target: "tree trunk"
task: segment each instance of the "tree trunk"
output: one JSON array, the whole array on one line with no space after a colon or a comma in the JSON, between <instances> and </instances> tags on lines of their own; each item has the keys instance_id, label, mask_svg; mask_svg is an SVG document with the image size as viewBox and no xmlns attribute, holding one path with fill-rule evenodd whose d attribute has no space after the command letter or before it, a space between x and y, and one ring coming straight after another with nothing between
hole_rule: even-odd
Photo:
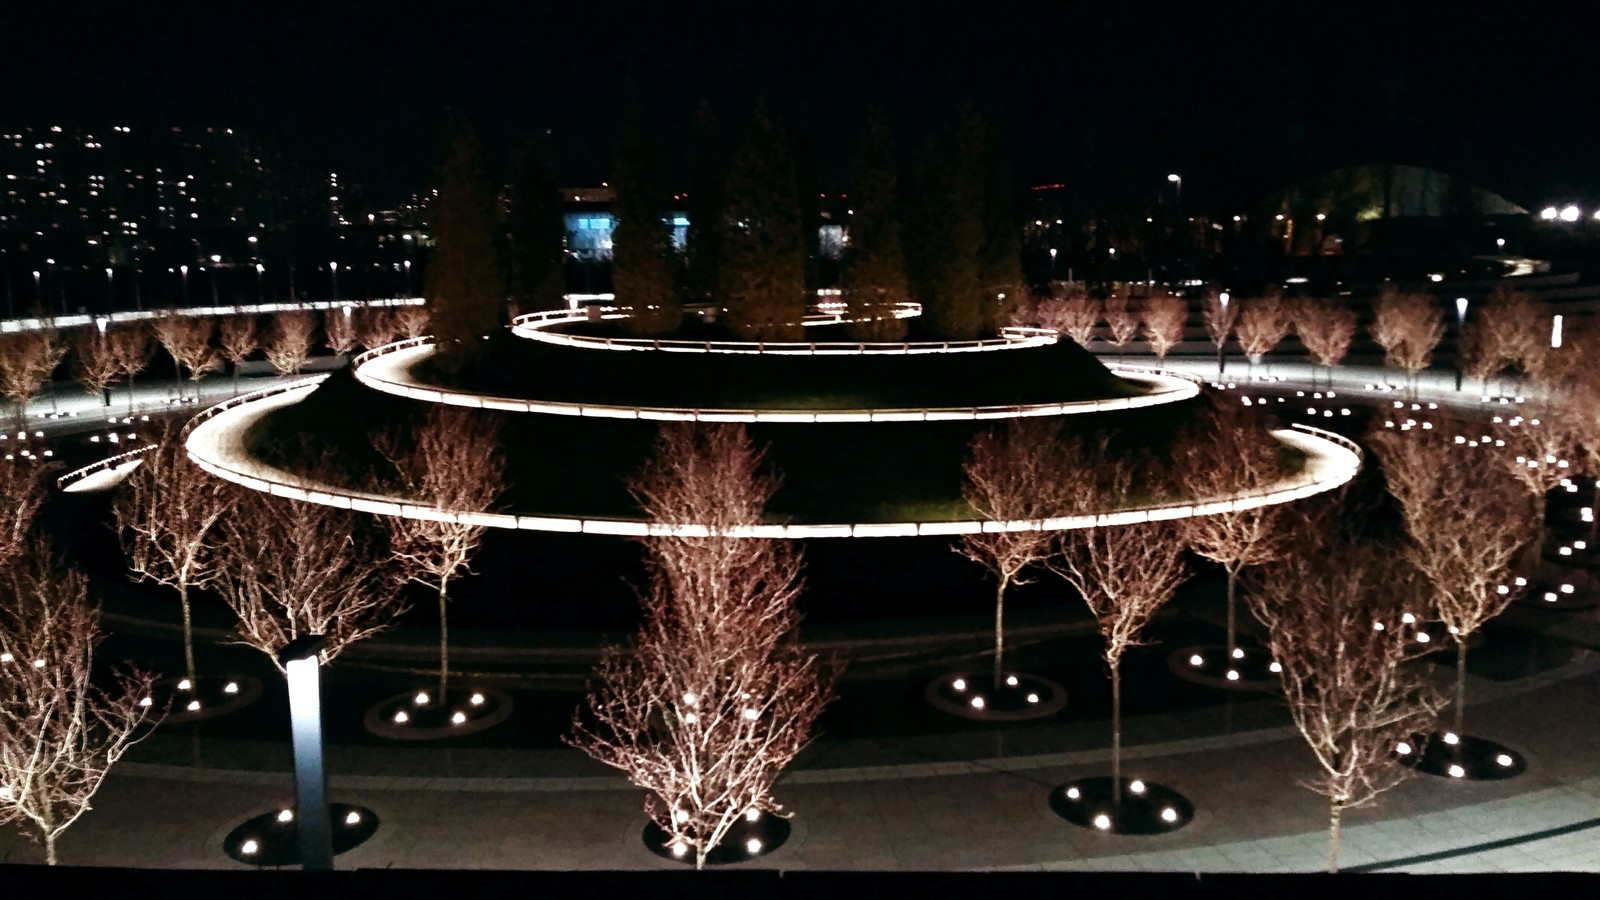
<instances>
[{"instance_id":1,"label":"tree trunk","mask_svg":"<svg viewBox=\"0 0 1600 900\"><path fill-rule=\"evenodd\" d=\"M1330 874L1338 873L1338 857L1340 842L1341 817L1342 809L1338 801L1330 800L1330 819L1328 861L1328 870Z\"/></svg>"},{"instance_id":2,"label":"tree trunk","mask_svg":"<svg viewBox=\"0 0 1600 900\"><path fill-rule=\"evenodd\" d=\"M1120 711L1121 691L1119 658L1111 667L1113 703L1112 718L1112 759L1113 819L1118 826L1121 822L1121 806L1123 790L1121 779L1121 724Z\"/></svg>"},{"instance_id":3,"label":"tree trunk","mask_svg":"<svg viewBox=\"0 0 1600 900\"><path fill-rule=\"evenodd\" d=\"M449 666L448 659L448 637L447 590L448 580L447 576L441 576L439 582L440 649L439 704L445 704L447 695Z\"/></svg>"},{"instance_id":4,"label":"tree trunk","mask_svg":"<svg viewBox=\"0 0 1600 900\"><path fill-rule=\"evenodd\" d=\"M1234 658L1233 652L1237 644L1236 639L1236 587L1238 568L1237 563L1231 563L1226 567L1227 581L1226 633L1227 655L1227 664L1231 666Z\"/></svg>"},{"instance_id":5,"label":"tree trunk","mask_svg":"<svg viewBox=\"0 0 1600 900\"><path fill-rule=\"evenodd\" d=\"M1468 634L1457 634L1457 656L1453 726L1454 732L1458 735L1462 734L1464 710L1465 683Z\"/></svg>"},{"instance_id":6,"label":"tree trunk","mask_svg":"<svg viewBox=\"0 0 1600 900\"><path fill-rule=\"evenodd\" d=\"M198 693L198 684L196 680L196 669L194 657L194 643L193 639L191 605L188 593L189 587L188 583L185 579L179 583L180 600L182 612L185 664L185 671L193 689Z\"/></svg>"},{"instance_id":7,"label":"tree trunk","mask_svg":"<svg viewBox=\"0 0 1600 900\"><path fill-rule=\"evenodd\" d=\"M47 866L56 866L58 861L56 849L56 836L52 830L47 830L44 835L44 840L46 859Z\"/></svg>"},{"instance_id":8,"label":"tree trunk","mask_svg":"<svg viewBox=\"0 0 1600 900\"><path fill-rule=\"evenodd\" d=\"M1004 650L1003 635L1003 621L1005 592L1009 579L1002 577L999 581L996 594L995 619L995 650L993 666L993 680L992 689L998 692L1002 683L1003 673L1003 654Z\"/></svg>"}]
</instances>

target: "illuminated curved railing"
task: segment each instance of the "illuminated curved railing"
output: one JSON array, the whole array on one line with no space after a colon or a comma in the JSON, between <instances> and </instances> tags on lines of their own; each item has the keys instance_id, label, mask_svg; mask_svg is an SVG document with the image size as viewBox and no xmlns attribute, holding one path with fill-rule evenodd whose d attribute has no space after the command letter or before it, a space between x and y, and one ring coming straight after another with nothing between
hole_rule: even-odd
<instances>
[{"instance_id":1,"label":"illuminated curved railing","mask_svg":"<svg viewBox=\"0 0 1600 900\"><path fill-rule=\"evenodd\" d=\"M639 537L653 535L705 536L707 526L658 524L639 519L555 516L450 511L412 503L392 495L347 490L273 467L253 456L244 445L244 434L264 415L297 402L315 388L320 378L238 397L197 417L185 428L185 447L191 459L201 468L219 478L281 497L381 515L456 522L504 529ZM1360 448L1348 439L1305 425L1271 432L1279 440L1305 454L1306 463L1302 470L1260 490L1188 504L1156 505L1118 510L1102 514L1019 521L962 520L958 521L817 524L758 524L730 530L732 536L759 538L812 538L941 535L1007 531L1053 531L1184 518L1289 502L1331 490L1348 482L1359 471L1362 459Z\"/></svg>"},{"instance_id":2,"label":"illuminated curved railing","mask_svg":"<svg viewBox=\"0 0 1600 900\"><path fill-rule=\"evenodd\" d=\"M1198 377L1142 367L1111 367L1114 375L1149 385L1150 392L1134 396L1034 404L975 406L821 410L655 407L534 400L476 393L420 384L408 377L408 369L432 353L432 338L426 336L397 342L360 354L351 361L352 372L359 381L375 390L420 401L508 412L632 420L762 423L850 423L977 420L1071 415L1141 408L1185 401L1199 395L1202 382Z\"/></svg>"},{"instance_id":3,"label":"illuminated curved railing","mask_svg":"<svg viewBox=\"0 0 1600 900\"><path fill-rule=\"evenodd\" d=\"M1058 341L1058 333L1049 329L1015 326L1004 327L1001 338L969 341L909 342L778 342L756 341L697 341L670 339L593 337L550 331L551 326L589 321L589 314L563 309L524 314L513 319L511 330L516 336L545 343L589 349L699 353L794 355L906 355L992 351L1051 345ZM599 307L599 317L608 320L628 318L615 307ZM812 324L829 324L839 320L827 314L817 314L822 317ZM903 316L897 311L896 318L920 314L918 310Z\"/></svg>"},{"instance_id":4,"label":"illuminated curved railing","mask_svg":"<svg viewBox=\"0 0 1600 900\"><path fill-rule=\"evenodd\" d=\"M279 312L328 310L346 308L417 306L425 302L421 297L360 300L301 301L198 307L179 307L90 314L84 313L55 316L0 320L0 333L27 332L50 329L63 329L103 323L112 324L160 319L169 316L194 317L242 315L265 315Z\"/></svg>"},{"instance_id":5,"label":"illuminated curved railing","mask_svg":"<svg viewBox=\"0 0 1600 900\"><path fill-rule=\"evenodd\" d=\"M119 469L131 461L135 465L140 461L136 458L158 447L152 443L117 454L63 474L56 479L56 487L65 492L74 492L76 486L98 473Z\"/></svg>"}]
</instances>

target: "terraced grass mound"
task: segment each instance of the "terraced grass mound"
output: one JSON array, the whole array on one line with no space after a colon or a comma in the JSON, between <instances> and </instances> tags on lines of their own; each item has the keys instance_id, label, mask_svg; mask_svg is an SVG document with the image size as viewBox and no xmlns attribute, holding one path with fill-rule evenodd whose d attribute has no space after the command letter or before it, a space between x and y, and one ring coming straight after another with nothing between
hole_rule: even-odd
<instances>
[{"instance_id":1,"label":"terraced grass mound","mask_svg":"<svg viewBox=\"0 0 1600 900\"><path fill-rule=\"evenodd\" d=\"M755 442L768 447L768 460L785 479L769 510L771 520L798 523L954 520L971 518L971 511L960 498L963 457L972 436L995 421L837 424L759 424L748 426ZM501 435L510 463L511 481L501 506L515 512L596 517L631 517L640 515L625 487L625 477L639 469L652 450L658 426L655 422L505 413ZM265 417L247 437L253 450L271 462L302 471L321 453L329 451L352 487L384 474L387 466L372 448L372 435L382 431L415 432L432 405L370 390L341 370L300 403ZM1179 429L1194 421L1210 400L1203 395L1191 401L1141 409L1062 418L1067 428L1087 438L1103 431L1115 431L1114 453L1149 452L1159 459ZM647 354L610 353L618 357Z\"/></svg>"},{"instance_id":2,"label":"terraced grass mound","mask_svg":"<svg viewBox=\"0 0 1600 900\"><path fill-rule=\"evenodd\" d=\"M461 373L445 373L426 359L413 367L412 376L426 383L478 393L550 401L681 408L788 409L806 410L996 406L1119 398L1147 393L1147 387L1116 377L1092 355L1068 340L1051 346L989 352L912 355L797 356L611 351L560 346L506 335L491 337L478 359Z\"/></svg>"}]
</instances>

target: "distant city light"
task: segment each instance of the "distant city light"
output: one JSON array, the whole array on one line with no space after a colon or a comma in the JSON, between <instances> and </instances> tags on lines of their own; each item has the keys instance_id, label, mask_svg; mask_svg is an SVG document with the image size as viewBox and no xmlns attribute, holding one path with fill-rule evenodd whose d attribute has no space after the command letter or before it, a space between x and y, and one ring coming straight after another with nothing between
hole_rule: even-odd
<instances>
[{"instance_id":1,"label":"distant city light","mask_svg":"<svg viewBox=\"0 0 1600 900\"><path fill-rule=\"evenodd\" d=\"M1561 220L1567 222L1574 222L1580 217L1580 210L1575 206L1569 206L1561 210L1560 215Z\"/></svg>"},{"instance_id":2,"label":"distant city light","mask_svg":"<svg viewBox=\"0 0 1600 900\"><path fill-rule=\"evenodd\" d=\"M1557 218L1559 214L1558 210L1554 207L1547 207L1541 211L1540 218L1544 220L1553 220Z\"/></svg>"}]
</instances>

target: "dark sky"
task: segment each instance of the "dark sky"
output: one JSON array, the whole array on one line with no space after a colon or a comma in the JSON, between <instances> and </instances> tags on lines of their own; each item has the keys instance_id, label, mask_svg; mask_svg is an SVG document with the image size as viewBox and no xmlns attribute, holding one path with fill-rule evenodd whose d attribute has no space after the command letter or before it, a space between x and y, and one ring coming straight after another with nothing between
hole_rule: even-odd
<instances>
[{"instance_id":1,"label":"dark sky","mask_svg":"<svg viewBox=\"0 0 1600 900\"><path fill-rule=\"evenodd\" d=\"M0 121L233 125L355 181L383 200L422 182L437 159L446 108L468 113L498 151L530 128L554 129L563 181L582 185L606 178L613 117L627 83L637 84L668 147L669 169L679 172L687 122L701 97L713 102L725 122L738 122L761 91L816 148L824 179L839 188L862 109L870 101L888 106L908 147L964 97L1000 105L1008 120L1019 182L1089 179L1161 185L1168 171L1183 173L1186 201L1228 208L1257 197L1299 175L1346 163L1390 158L1464 173L1525 203L1600 192L1600 57L1592 41L1600 16L1587 1L1441 0L1227 2L1110 0L934 3L877 0L700 4L689 2L270 2L0 2Z\"/></svg>"}]
</instances>

